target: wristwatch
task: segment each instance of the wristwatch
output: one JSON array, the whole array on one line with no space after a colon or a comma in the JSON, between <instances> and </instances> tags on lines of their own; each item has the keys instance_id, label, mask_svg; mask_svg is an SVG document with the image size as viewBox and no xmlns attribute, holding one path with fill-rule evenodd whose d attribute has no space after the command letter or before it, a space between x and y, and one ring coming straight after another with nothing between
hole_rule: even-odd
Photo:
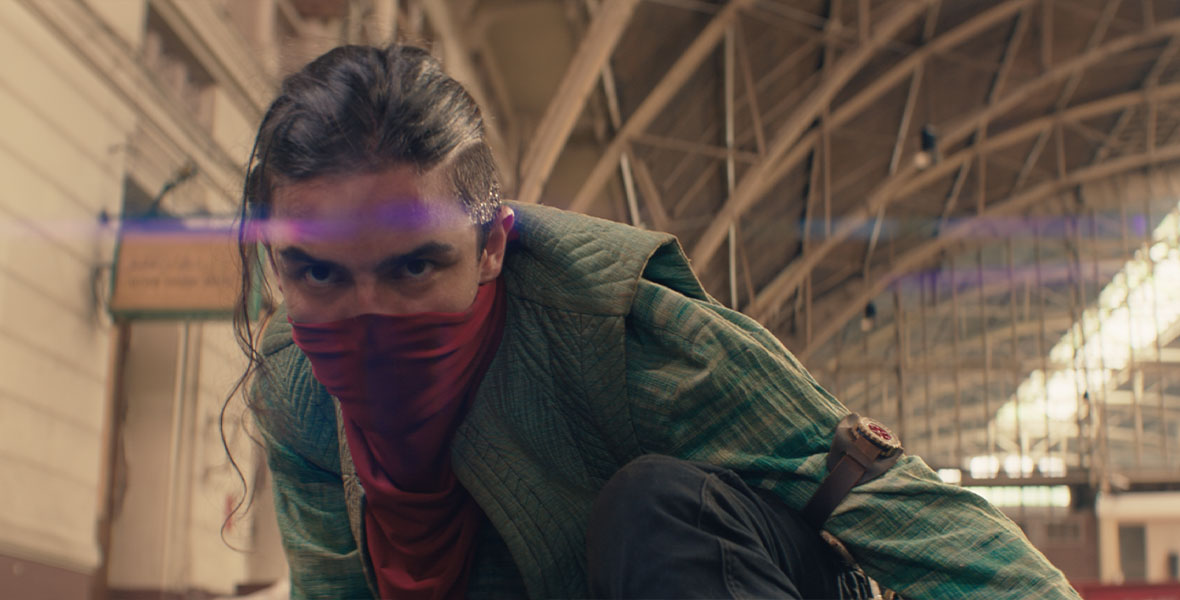
<instances>
[{"instance_id":1,"label":"wristwatch","mask_svg":"<svg viewBox=\"0 0 1180 600\"><path fill-rule=\"evenodd\" d=\"M828 474L802 511L804 517L819 529L835 508L847 495L852 488L882 474L895 464L903 453L903 449L897 437L886 427L876 420L851 413L838 424L827 459Z\"/></svg>"}]
</instances>

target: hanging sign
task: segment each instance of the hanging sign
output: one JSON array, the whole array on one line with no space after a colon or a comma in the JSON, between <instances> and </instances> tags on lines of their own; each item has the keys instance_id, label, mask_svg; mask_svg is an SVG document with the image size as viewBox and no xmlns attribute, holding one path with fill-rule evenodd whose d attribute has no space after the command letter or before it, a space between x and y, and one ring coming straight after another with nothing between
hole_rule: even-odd
<instances>
[{"instance_id":1,"label":"hanging sign","mask_svg":"<svg viewBox=\"0 0 1180 600\"><path fill-rule=\"evenodd\" d=\"M174 219L152 219L125 223L122 229L116 251L110 307L112 315L129 318L232 318L240 282L240 269L236 233L230 223L188 223Z\"/></svg>"}]
</instances>

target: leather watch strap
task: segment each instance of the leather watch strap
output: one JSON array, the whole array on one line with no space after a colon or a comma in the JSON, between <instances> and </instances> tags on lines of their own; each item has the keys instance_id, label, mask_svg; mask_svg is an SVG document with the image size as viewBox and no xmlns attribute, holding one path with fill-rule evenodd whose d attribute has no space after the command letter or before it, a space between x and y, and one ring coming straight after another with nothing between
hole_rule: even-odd
<instances>
[{"instance_id":1,"label":"leather watch strap","mask_svg":"<svg viewBox=\"0 0 1180 600\"><path fill-rule=\"evenodd\" d=\"M803 510L804 517L819 529L832 512L854 487L879 475L896 463L902 453L902 448L896 437L886 428L877 421L861 417L855 413L851 413L837 426L828 458L828 474Z\"/></svg>"}]
</instances>

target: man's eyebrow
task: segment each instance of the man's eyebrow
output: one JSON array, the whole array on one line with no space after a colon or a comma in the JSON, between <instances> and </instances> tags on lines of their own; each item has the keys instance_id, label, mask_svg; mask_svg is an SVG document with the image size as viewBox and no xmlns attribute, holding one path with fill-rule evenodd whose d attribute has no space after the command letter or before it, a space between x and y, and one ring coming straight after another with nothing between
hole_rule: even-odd
<instances>
[{"instance_id":1,"label":"man's eyebrow","mask_svg":"<svg viewBox=\"0 0 1180 600\"><path fill-rule=\"evenodd\" d=\"M456 247L450 244L434 241L423 244L403 254L392 255L383 259L377 266L378 270L386 270L392 268L398 268L410 261L425 257L444 257L458 252ZM278 251L278 255L283 258L285 262L300 263L314 263L335 266L334 262L313 256L301 248L291 246Z\"/></svg>"},{"instance_id":2,"label":"man's eyebrow","mask_svg":"<svg viewBox=\"0 0 1180 600\"><path fill-rule=\"evenodd\" d=\"M288 247L278 251L279 256L288 262L315 263L329 263L332 261L326 261L315 257L309 254L305 251L296 247Z\"/></svg>"},{"instance_id":3,"label":"man's eyebrow","mask_svg":"<svg viewBox=\"0 0 1180 600\"><path fill-rule=\"evenodd\" d=\"M378 266L379 271L392 268L397 268L408 262L425 257L443 257L457 253L456 247L450 244L435 241L431 241L423 244L406 253L390 256L382 260Z\"/></svg>"}]
</instances>

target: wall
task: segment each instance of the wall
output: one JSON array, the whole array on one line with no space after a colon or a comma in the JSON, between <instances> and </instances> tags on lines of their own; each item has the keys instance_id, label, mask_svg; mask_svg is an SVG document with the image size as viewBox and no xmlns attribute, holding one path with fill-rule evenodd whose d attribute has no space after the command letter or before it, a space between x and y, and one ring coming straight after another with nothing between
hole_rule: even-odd
<instances>
[{"instance_id":1,"label":"wall","mask_svg":"<svg viewBox=\"0 0 1180 600\"><path fill-rule=\"evenodd\" d=\"M117 214L121 198L126 138L135 121L132 113L68 45L18 2L1 2L0 11L0 117L0 179L5 183L0 198L0 365L0 553L80 573L92 571L100 561L94 527L98 516L104 417L108 383L110 332L95 303L94 274L111 259L109 230L99 225L99 213Z\"/></svg>"},{"instance_id":2,"label":"wall","mask_svg":"<svg viewBox=\"0 0 1180 600\"><path fill-rule=\"evenodd\" d=\"M1139 492L1137 493L1109 494L1099 497L1096 507L1099 524L1099 542L1101 550L1101 582L1106 583L1122 583L1126 578L1121 564L1118 532L1120 525L1143 525L1146 533L1146 582L1159 583L1170 581L1167 566L1168 555L1173 553L1180 554L1180 492Z\"/></svg>"},{"instance_id":3,"label":"wall","mask_svg":"<svg viewBox=\"0 0 1180 600\"><path fill-rule=\"evenodd\" d=\"M181 332L175 323L135 323L129 330L130 343L125 363L126 416L120 428L125 451L119 460L122 464L120 479L125 482L115 504L108 580L113 588L135 589L163 587L169 578L165 571L165 548L169 525L169 493L172 465L172 440L174 427L177 359Z\"/></svg>"},{"instance_id":4,"label":"wall","mask_svg":"<svg viewBox=\"0 0 1180 600\"><path fill-rule=\"evenodd\" d=\"M84 0L85 4L98 15L107 26L130 47L137 48L142 43L147 7L147 0Z\"/></svg>"},{"instance_id":5,"label":"wall","mask_svg":"<svg viewBox=\"0 0 1180 600\"><path fill-rule=\"evenodd\" d=\"M1171 581L1168 571L1168 555L1180 555L1180 514L1170 519L1153 520L1147 530L1147 575L1148 581L1156 582Z\"/></svg>"},{"instance_id":6,"label":"wall","mask_svg":"<svg viewBox=\"0 0 1180 600\"><path fill-rule=\"evenodd\" d=\"M223 4L162 0L150 2L189 43L215 80L208 87L209 111L202 120L184 112L144 59L142 48L149 11L149 0L0 1L0 180L5 181L0 197L0 598L85 598L104 582L122 590L231 593L242 583L263 583L281 577L284 566L272 518L255 523L256 509L235 521L226 538L245 553L226 546L220 527L242 491L222 448L217 422L225 394L244 366L227 322L136 321L130 325L127 361L117 365L119 335L106 311L107 281L125 194L150 199L189 161L197 163L199 174L169 196L166 209L232 213L261 98L271 93L272 77L254 62L246 42L219 20ZM232 410L226 423L232 447L248 481L258 479L259 458ZM108 481L113 482L114 501L108 553L103 552ZM115 420L115 373L124 374L125 416ZM273 21L271 0L253 0L261 22ZM117 438L126 446L111 462L108 452Z\"/></svg>"},{"instance_id":7,"label":"wall","mask_svg":"<svg viewBox=\"0 0 1180 600\"><path fill-rule=\"evenodd\" d=\"M1098 524L1093 510L1058 507L1002 507L1003 512L1019 524L1031 543L1046 556L1049 561L1063 572L1072 583L1099 581Z\"/></svg>"},{"instance_id":8,"label":"wall","mask_svg":"<svg viewBox=\"0 0 1180 600\"><path fill-rule=\"evenodd\" d=\"M218 89L214 91L212 134L215 141L230 154L236 164L245 165L253 142L254 124L231 100L224 91ZM222 205L221 209L229 209L233 206Z\"/></svg>"},{"instance_id":9,"label":"wall","mask_svg":"<svg viewBox=\"0 0 1180 600\"><path fill-rule=\"evenodd\" d=\"M282 571L260 572L252 569L256 554L283 556L279 545L269 545L263 532L278 529L273 519L254 526L259 513L256 509L237 513L225 532L225 539L244 553L227 546L220 533L223 522L244 491L238 478L227 461L218 425L226 393L241 374L243 363L228 323L215 322L200 325L200 346L197 357L200 367L195 393L197 421L195 427L192 508L188 527L191 531L192 571L188 581L192 587L228 593L238 584L274 580L282 576ZM252 422L238 398L227 407L224 423L227 442L247 482L253 486L257 470L263 463L260 450L250 439Z\"/></svg>"},{"instance_id":10,"label":"wall","mask_svg":"<svg viewBox=\"0 0 1180 600\"><path fill-rule=\"evenodd\" d=\"M126 368L127 417L121 428L126 446L126 491L113 526L109 586L123 595L147 591L232 593L240 583L272 581L282 576L281 564L260 566L256 555L281 555L272 520L256 524L257 509L238 514L221 537L222 526L245 490L226 457L219 428L220 415L226 394L241 373L242 362L227 322L144 321L133 324ZM253 485L260 459L250 440L240 401L234 401L225 415L226 438L246 480Z\"/></svg>"}]
</instances>

